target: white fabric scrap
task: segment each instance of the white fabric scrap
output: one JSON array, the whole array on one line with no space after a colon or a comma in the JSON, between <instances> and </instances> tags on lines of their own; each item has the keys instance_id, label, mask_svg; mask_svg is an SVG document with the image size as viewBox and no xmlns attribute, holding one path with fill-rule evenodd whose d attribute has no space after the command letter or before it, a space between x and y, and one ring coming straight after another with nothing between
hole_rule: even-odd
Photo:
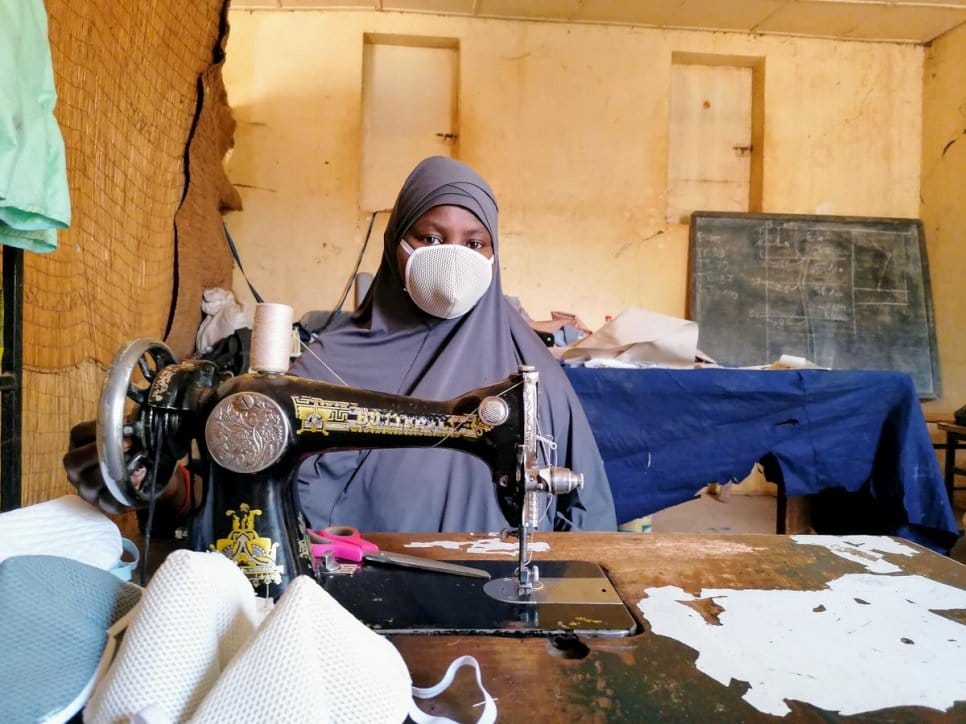
<instances>
[{"instance_id":1,"label":"white fabric scrap","mask_svg":"<svg viewBox=\"0 0 966 724\"><path fill-rule=\"evenodd\" d=\"M239 328L252 328L254 323L254 306L250 304L241 304L237 302L232 292L221 288L204 289L201 307L204 316L196 336L196 354L202 355L210 351L215 343L229 336Z\"/></svg>"},{"instance_id":2,"label":"white fabric scrap","mask_svg":"<svg viewBox=\"0 0 966 724\"><path fill-rule=\"evenodd\" d=\"M694 368L697 350L698 326L695 322L658 313L637 307L632 307L625 310L594 332L559 352L555 352L555 356L568 362L579 360L596 360L595 366L605 366L604 359L615 360L610 366L627 365L659 365L665 367Z\"/></svg>"},{"instance_id":3,"label":"white fabric scrap","mask_svg":"<svg viewBox=\"0 0 966 724\"><path fill-rule=\"evenodd\" d=\"M785 354L781 354L778 359L768 364L754 365L742 367L741 369L756 370L800 370L804 369L827 370L831 368L820 366L804 357Z\"/></svg>"}]
</instances>

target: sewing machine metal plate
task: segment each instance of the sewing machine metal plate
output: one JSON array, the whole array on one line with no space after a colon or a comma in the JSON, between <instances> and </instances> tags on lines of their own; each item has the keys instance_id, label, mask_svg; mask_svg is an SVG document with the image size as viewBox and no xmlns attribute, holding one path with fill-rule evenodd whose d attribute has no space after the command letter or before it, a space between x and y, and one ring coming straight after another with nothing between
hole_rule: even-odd
<instances>
[{"instance_id":1,"label":"sewing machine metal plate","mask_svg":"<svg viewBox=\"0 0 966 724\"><path fill-rule=\"evenodd\" d=\"M598 564L582 561L539 561L542 587L531 595L532 603L523 604L498 600L487 593L485 587L505 582L516 591L515 563L510 561L464 560L455 562L490 571L490 580L368 564L360 565L354 573L328 575L321 580L324 589L367 626L383 633L531 636L571 633L581 636L621 637L639 633L639 626Z\"/></svg>"}]
</instances>

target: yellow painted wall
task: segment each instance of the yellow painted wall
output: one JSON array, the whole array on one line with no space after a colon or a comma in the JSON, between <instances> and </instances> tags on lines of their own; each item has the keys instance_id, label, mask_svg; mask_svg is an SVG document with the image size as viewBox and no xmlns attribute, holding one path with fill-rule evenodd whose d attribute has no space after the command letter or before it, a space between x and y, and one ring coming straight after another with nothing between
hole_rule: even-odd
<instances>
[{"instance_id":1,"label":"yellow painted wall","mask_svg":"<svg viewBox=\"0 0 966 724\"><path fill-rule=\"evenodd\" d=\"M928 411L949 413L966 403L966 247L966 25L938 39L926 52L924 67L922 169L922 201L921 212L928 245L943 389L943 398L926 404Z\"/></svg>"},{"instance_id":2,"label":"yellow painted wall","mask_svg":"<svg viewBox=\"0 0 966 724\"><path fill-rule=\"evenodd\" d=\"M686 314L687 227L665 222L669 70L673 51L765 57L762 211L917 217L919 210L923 48L913 46L701 32L476 19L409 14L325 11L232 11L225 80L239 124L228 173L242 192L245 210L227 217L249 275L266 299L293 304L296 314L335 305L364 238L369 216L358 209L363 34L378 33L457 38L460 46L460 157L478 169L493 185L501 205L501 249L505 291L520 297L532 317L545 319L552 308L575 312L592 327L630 305L681 316ZM381 247L382 225L378 222L365 267L374 270ZM236 273L236 292L243 298L244 283Z\"/></svg>"}]
</instances>

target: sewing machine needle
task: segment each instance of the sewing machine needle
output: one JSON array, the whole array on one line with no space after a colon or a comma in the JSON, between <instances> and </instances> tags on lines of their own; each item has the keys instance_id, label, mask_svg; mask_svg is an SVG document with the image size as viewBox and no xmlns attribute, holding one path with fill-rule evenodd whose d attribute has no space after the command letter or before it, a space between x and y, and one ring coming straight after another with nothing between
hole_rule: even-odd
<instances>
[{"instance_id":1,"label":"sewing machine needle","mask_svg":"<svg viewBox=\"0 0 966 724\"><path fill-rule=\"evenodd\" d=\"M379 563L415 568L444 573L490 579L490 572L481 569L425 558L403 554L379 551L377 552L368 552L363 555L364 560Z\"/></svg>"}]
</instances>

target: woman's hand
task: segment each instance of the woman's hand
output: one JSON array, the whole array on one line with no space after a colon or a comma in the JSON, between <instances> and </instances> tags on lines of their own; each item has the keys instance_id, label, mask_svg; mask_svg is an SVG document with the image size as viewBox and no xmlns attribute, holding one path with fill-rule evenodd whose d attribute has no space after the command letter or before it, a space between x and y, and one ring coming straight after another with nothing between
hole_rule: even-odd
<instances>
[{"instance_id":1,"label":"woman's hand","mask_svg":"<svg viewBox=\"0 0 966 724\"><path fill-rule=\"evenodd\" d=\"M128 512L134 509L118 502L110 492L104 481L100 468L96 444L96 421L90 420L78 424L71 428L68 452L63 456L63 463L68 479L75 488L81 498L109 514L120 514Z\"/></svg>"},{"instance_id":2,"label":"woman's hand","mask_svg":"<svg viewBox=\"0 0 966 724\"><path fill-rule=\"evenodd\" d=\"M101 472L96 443L96 421L91 420L79 423L70 429L69 451L63 456L63 464L69 481L76 489L81 498L108 514L123 514L135 509L117 501L107 486ZM185 477L178 466L165 488L157 498L161 508L181 509L186 492L185 487ZM132 472L131 479L136 487L143 481L147 471L142 467ZM129 443L125 440L125 450Z\"/></svg>"}]
</instances>

